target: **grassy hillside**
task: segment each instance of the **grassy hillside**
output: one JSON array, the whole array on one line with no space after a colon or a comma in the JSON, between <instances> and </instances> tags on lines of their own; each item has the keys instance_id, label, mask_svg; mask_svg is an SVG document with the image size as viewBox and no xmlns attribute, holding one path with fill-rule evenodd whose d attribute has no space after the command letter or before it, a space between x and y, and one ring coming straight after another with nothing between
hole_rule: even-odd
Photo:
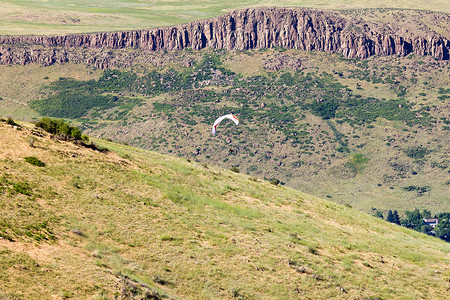
<instances>
[{"instance_id":1,"label":"grassy hillside","mask_svg":"<svg viewBox=\"0 0 450 300\"><path fill-rule=\"evenodd\" d=\"M376 208L386 212L390 209L397 210L428 209L433 213L450 210L449 187L449 127L450 71L448 62L411 55L407 57L374 57L364 61L346 59L338 55L280 49L238 52L213 51L161 53L141 53L141 62L135 62L131 68L100 71L87 66L71 65L43 67L34 65L20 66L0 66L0 110L3 116L29 120L45 115L73 120L89 134L225 168L237 167L243 172L259 178L274 178L303 191L369 212ZM211 137L210 127L216 117L231 112L240 117L241 125L235 128L224 121L215 137Z\"/></svg>"},{"instance_id":2,"label":"grassy hillside","mask_svg":"<svg viewBox=\"0 0 450 300\"><path fill-rule=\"evenodd\" d=\"M37 0L0 0L0 34L61 34L138 29L187 23L190 21L219 16L229 11L239 9L258 6L295 6L325 9L361 9L384 8L429 10L450 13L446 0L431 0L426 2L417 0L381 1L330 1L292 0L275 1L269 0L221 1L169 1L165 0L149 1L129 0L125 1L115 0L68 1L62 0L43 1ZM385 19L380 17L380 21Z\"/></svg>"},{"instance_id":3,"label":"grassy hillside","mask_svg":"<svg viewBox=\"0 0 450 300\"><path fill-rule=\"evenodd\" d=\"M423 298L444 299L448 291L450 276L450 247L448 243L383 221L352 209L238 173L199 163L100 140L95 140L96 145L108 148L109 152L101 152L56 139L29 124L20 123L19 127L0 122L0 207L0 298L20 299L144 297L183 299L214 298L290 298L341 299L356 298ZM35 157L46 165L37 166L24 161L29 156Z\"/></svg>"}]
</instances>

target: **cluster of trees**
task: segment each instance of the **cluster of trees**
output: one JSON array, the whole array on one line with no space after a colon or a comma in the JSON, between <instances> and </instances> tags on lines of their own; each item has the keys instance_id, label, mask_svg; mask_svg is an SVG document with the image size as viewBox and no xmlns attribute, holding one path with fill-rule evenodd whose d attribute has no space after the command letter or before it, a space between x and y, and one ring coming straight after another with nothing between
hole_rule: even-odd
<instances>
[{"instance_id":1,"label":"cluster of trees","mask_svg":"<svg viewBox=\"0 0 450 300\"><path fill-rule=\"evenodd\" d=\"M39 127L52 134L56 135L65 140L80 140L87 141L90 139L85 135L83 135L81 131L78 127L72 126L68 123L61 119L56 119L44 117L35 124L36 127Z\"/></svg>"},{"instance_id":2,"label":"cluster of trees","mask_svg":"<svg viewBox=\"0 0 450 300\"><path fill-rule=\"evenodd\" d=\"M406 227L411 229L438 237L450 243L450 212L443 212L433 216L429 210L425 210L421 211L416 209L412 211L405 211L405 218L400 218L398 212L395 210L389 210L386 219L386 221ZM438 225L434 228L427 224L423 219L431 219L434 218L438 220ZM382 211L376 211L376 216L384 219Z\"/></svg>"},{"instance_id":3,"label":"cluster of trees","mask_svg":"<svg viewBox=\"0 0 450 300\"><path fill-rule=\"evenodd\" d=\"M57 119L45 117L35 123L35 127L39 127L52 134L58 139L63 140L71 141L79 145L95 150L102 152L108 152L107 148L97 146L96 144L89 140L89 137L83 134L79 128L71 125L62 119Z\"/></svg>"}]
</instances>

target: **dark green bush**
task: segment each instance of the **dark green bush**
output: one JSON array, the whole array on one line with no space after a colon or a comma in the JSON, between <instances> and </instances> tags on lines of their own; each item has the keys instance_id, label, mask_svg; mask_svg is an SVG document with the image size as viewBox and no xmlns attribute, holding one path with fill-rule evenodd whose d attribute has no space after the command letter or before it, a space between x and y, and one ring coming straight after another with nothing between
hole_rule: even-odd
<instances>
[{"instance_id":1,"label":"dark green bush","mask_svg":"<svg viewBox=\"0 0 450 300\"><path fill-rule=\"evenodd\" d=\"M37 158L33 156L29 156L24 158L26 162L30 163L32 165L40 167L44 167L45 165L46 164Z\"/></svg>"},{"instance_id":2,"label":"dark green bush","mask_svg":"<svg viewBox=\"0 0 450 300\"><path fill-rule=\"evenodd\" d=\"M230 170L234 172L239 173L240 172L239 168L234 166L234 168L233 166Z\"/></svg>"},{"instance_id":3,"label":"dark green bush","mask_svg":"<svg viewBox=\"0 0 450 300\"><path fill-rule=\"evenodd\" d=\"M406 191L416 191L418 195L421 195L425 193L430 191L431 189L431 187L429 186L416 186L410 185L412 186L407 186L402 188Z\"/></svg>"},{"instance_id":4,"label":"dark green bush","mask_svg":"<svg viewBox=\"0 0 450 300\"><path fill-rule=\"evenodd\" d=\"M280 180L279 180L275 178L274 178L269 181L269 182L274 185L276 185L280 184Z\"/></svg>"},{"instance_id":5,"label":"dark green bush","mask_svg":"<svg viewBox=\"0 0 450 300\"><path fill-rule=\"evenodd\" d=\"M416 146L408 148L404 151L408 157L410 157L416 159L421 159L425 157L430 151L427 149L421 146Z\"/></svg>"},{"instance_id":6,"label":"dark green bush","mask_svg":"<svg viewBox=\"0 0 450 300\"><path fill-rule=\"evenodd\" d=\"M62 119L55 119L44 117L35 124L36 127L39 127L52 134L57 135L61 137L65 140L82 140L84 141L88 139L87 136L83 136L80 129L74 126L71 126Z\"/></svg>"},{"instance_id":7,"label":"dark green bush","mask_svg":"<svg viewBox=\"0 0 450 300\"><path fill-rule=\"evenodd\" d=\"M18 124L10 117L8 117L6 121L6 123L12 126L17 126Z\"/></svg>"},{"instance_id":8,"label":"dark green bush","mask_svg":"<svg viewBox=\"0 0 450 300\"><path fill-rule=\"evenodd\" d=\"M32 194L32 190L30 186L27 182L18 182L14 184L13 185L13 190L21 194L28 195L28 196Z\"/></svg>"},{"instance_id":9,"label":"dark green bush","mask_svg":"<svg viewBox=\"0 0 450 300\"><path fill-rule=\"evenodd\" d=\"M327 119L334 118L335 114L336 111L339 106L339 105L336 101L332 100L327 100L329 101L322 101L324 102L319 101L315 101L311 104L311 108L314 113L324 119Z\"/></svg>"}]
</instances>

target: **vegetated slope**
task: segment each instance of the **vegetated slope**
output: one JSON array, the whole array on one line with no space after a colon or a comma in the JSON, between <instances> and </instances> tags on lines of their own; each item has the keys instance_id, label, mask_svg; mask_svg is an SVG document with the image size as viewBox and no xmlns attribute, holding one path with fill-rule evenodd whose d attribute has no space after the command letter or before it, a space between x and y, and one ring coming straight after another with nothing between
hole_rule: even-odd
<instances>
[{"instance_id":1,"label":"vegetated slope","mask_svg":"<svg viewBox=\"0 0 450 300\"><path fill-rule=\"evenodd\" d=\"M419 11L382 9L332 12L315 10L262 8L235 12L219 18L183 25L186 35L179 36L180 31L167 28L151 31L159 36L155 40L142 32L102 33L95 35L2 37L4 53L0 58L5 64L26 64L25 68L11 65L1 68L0 109L4 116L35 118L45 115L73 119L90 134L123 141L137 146L225 167L238 166L242 171L261 178L276 178L293 187L368 211L375 209L404 211L419 208L436 212L450 209L448 148L450 77L448 61L436 61L410 52L442 59L448 55L449 15ZM211 140L208 127L219 114L236 113L243 123L237 128L222 127L219 136ZM397 56L373 57L362 61L324 53L277 48L246 51L205 50L192 51L204 47L243 49L275 46L335 52L340 52L349 57L365 57L372 54ZM177 53L164 50L188 48ZM268 28L261 27L261 20L267 20ZM67 62L82 63L88 66L75 66ZM33 61L48 67L40 68ZM89 66L108 70L102 72ZM46 47L28 44L41 43Z\"/></svg>"},{"instance_id":2,"label":"vegetated slope","mask_svg":"<svg viewBox=\"0 0 450 300\"><path fill-rule=\"evenodd\" d=\"M37 114L74 119L88 134L125 142L132 145L228 168L239 167L241 171L260 178L276 178L292 187L370 212L373 207L384 211L395 210L429 209L432 213L450 210L448 191L450 179L449 166L449 127L450 71L448 62L412 55L405 58L393 57L374 57L367 60L350 60L337 55L281 49L241 52L213 51L184 51L173 53L142 54L140 62L127 69L98 70L74 65L39 67L35 65L2 67L10 76L3 76L0 92L0 107L4 114L29 119ZM234 112L242 121L238 127L225 123L221 124L215 137L210 136L211 125L217 116Z\"/></svg>"},{"instance_id":3,"label":"vegetated slope","mask_svg":"<svg viewBox=\"0 0 450 300\"><path fill-rule=\"evenodd\" d=\"M56 139L27 123L19 127L0 122L0 196L1 213L0 220L0 297L30 299L59 297L66 298L134 298L291 298L423 298L444 299L448 291L450 275L449 243L391 224L344 206L325 201L288 188L215 167L104 141L95 141L111 150L103 153ZM46 164L42 166L24 160L31 156Z\"/></svg>"}]
</instances>

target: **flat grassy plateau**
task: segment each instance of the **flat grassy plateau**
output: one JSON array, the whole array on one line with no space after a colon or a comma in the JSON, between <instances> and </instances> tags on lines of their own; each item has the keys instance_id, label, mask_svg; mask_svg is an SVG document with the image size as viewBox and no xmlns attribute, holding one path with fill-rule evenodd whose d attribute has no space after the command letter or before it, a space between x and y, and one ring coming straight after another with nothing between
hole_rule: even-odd
<instances>
[{"instance_id":1,"label":"flat grassy plateau","mask_svg":"<svg viewBox=\"0 0 450 300\"><path fill-rule=\"evenodd\" d=\"M324 9L363 9L380 8L413 9L436 11L449 13L450 9L446 0L421 1L417 0L383 1L315 1L307 0L261 1L255 0L233 1L170 1L164 0L148 1L130 0L126 1L112 0L71 1L57 0L48 1L32 0L0 0L0 34L10 35L35 34L64 34L109 31L138 29L188 23L190 21L216 17L233 10L259 6L294 6Z\"/></svg>"}]
</instances>

